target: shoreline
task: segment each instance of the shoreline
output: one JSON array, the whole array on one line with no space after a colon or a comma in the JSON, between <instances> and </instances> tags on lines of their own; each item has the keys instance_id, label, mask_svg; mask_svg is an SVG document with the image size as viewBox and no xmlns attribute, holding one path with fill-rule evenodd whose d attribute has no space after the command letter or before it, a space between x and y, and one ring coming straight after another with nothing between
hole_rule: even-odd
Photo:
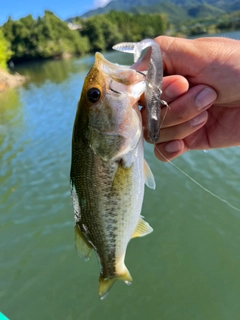
<instances>
[{"instance_id":1,"label":"shoreline","mask_svg":"<svg viewBox=\"0 0 240 320\"><path fill-rule=\"evenodd\" d=\"M9 88L17 87L21 85L26 81L26 77L22 76L21 75L17 73L13 74L11 74L4 70L0 69L0 93L6 89Z\"/></svg>"}]
</instances>

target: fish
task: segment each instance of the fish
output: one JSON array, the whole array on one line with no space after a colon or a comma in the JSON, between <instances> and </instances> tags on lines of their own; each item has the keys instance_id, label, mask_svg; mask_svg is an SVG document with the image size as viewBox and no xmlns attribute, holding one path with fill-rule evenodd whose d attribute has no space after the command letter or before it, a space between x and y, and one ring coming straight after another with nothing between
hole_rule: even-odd
<instances>
[{"instance_id":1,"label":"fish","mask_svg":"<svg viewBox=\"0 0 240 320\"><path fill-rule=\"evenodd\" d=\"M155 189L154 177L147 163L144 159L143 132L141 114L139 110L138 102L146 87L145 75L131 68L112 63L106 59L101 53L96 53L94 63L85 79L77 109L72 134L72 156L70 173L71 191L75 221L75 242L78 252L87 261L94 249L100 264L100 271L98 292L101 299L105 297L116 280L122 280L127 284L132 284L132 277L124 262L128 243L132 238L145 236L153 231L152 227L145 221L141 215L145 184L150 188Z\"/></svg>"},{"instance_id":2,"label":"fish","mask_svg":"<svg viewBox=\"0 0 240 320\"><path fill-rule=\"evenodd\" d=\"M134 62L138 61L141 55L141 52L148 47L151 47L151 54L148 68L146 76L145 102L146 106L146 119L147 125L146 127L149 140L151 143L156 144L159 140L160 136L161 118L161 108L164 106L168 106L167 102L161 99L162 89L163 72L162 57L161 50L157 42L152 39L145 39L139 42L122 42L117 44L113 46L113 49L123 52L130 53L134 55Z\"/></svg>"}]
</instances>

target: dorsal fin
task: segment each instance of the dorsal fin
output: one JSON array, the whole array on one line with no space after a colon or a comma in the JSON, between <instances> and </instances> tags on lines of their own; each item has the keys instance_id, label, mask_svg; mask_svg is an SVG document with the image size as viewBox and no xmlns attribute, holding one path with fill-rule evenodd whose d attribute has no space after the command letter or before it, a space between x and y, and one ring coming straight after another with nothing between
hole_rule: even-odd
<instances>
[{"instance_id":1,"label":"dorsal fin","mask_svg":"<svg viewBox=\"0 0 240 320\"><path fill-rule=\"evenodd\" d=\"M132 236L132 238L145 236L146 235L152 232L153 230L151 226L145 221L140 217L139 221L135 230Z\"/></svg>"},{"instance_id":2,"label":"dorsal fin","mask_svg":"<svg viewBox=\"0 0 240 320\"><path fill-rule=\"evenodd\" d=\"M156 188L155 180L152 172L148 164L144 158L144 166L143 171L144 169L144 175L145 183L149 188L154 189Z\"/></svg>"}]
</instances>

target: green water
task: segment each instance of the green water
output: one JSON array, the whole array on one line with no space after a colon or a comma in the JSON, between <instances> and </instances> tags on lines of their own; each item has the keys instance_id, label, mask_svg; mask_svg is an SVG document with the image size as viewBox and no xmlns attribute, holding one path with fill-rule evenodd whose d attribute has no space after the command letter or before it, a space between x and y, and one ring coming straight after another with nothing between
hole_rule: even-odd
<instances>
[{"instance_id":1,"label":"green water","mask_svg":"<svg viewBox=\"0 0 240 320\"><path fill-rule=\"evenodd\" d=\"M134 279L132 286L127 286L122 282L116 283L105 301L100 301L97 294L99 268L97 258L93 254L89 262L84 262L75 251L73 237L74 222L69 183L71 132L77 104L84 78L94 60L93 55L84 58L64 61L50 61L23 65L16 68L20 73L31 76L31 80L22 88L6 91L0 95L0 309L10 320L76 320L80 319L87 320L143 320L147 319L180 320L240 320L240 213L207 193L168 163L159 162L154 156L151 145L146 145L146 157L156 178L157 187L156 191L146 190L142 213L155 231L149 236L131 241L127 250L126 263ZM240 148L231 148L206 152L201 151L189 152L173 162L211 191L240 208L239 164ZM111 61L128 64L125 54L109 53L105 55Z\"/></svg>"}]
</instances>

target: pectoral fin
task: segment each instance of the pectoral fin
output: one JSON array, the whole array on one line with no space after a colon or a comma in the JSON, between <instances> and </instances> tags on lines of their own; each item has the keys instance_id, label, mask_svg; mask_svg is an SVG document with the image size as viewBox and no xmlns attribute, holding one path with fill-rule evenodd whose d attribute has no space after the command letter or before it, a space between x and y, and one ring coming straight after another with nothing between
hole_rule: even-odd
<instances>
[{"instance_id":1,"label":"pectoral fin","mask_svg":"<svg viewBox=\"0 0 240 320\"><path fill-rule=\"evenodd\" d=\"M146 235L152 232L153 230L151 226L145 221L141 218L140 218L137 226L132 236L132 238L145 236Z\"/></svg>"},{"instance_id":2,"label":"pectoral fin","mask_svg":"<svg viewBox=\"0 0 240 320\"><path fill-rule=\"evenodd\" d=\"M92 250L92 247L88 244L86 240L79 229L77 225L75 225L74 232L75 230L74 234L75 246L79 255L85 260L87 261L88 260Z\"/></svg>"},{"instance_id":3,"label":"pectoral fin","mask_svg":"<svg viewBox=\"0 0 240 320\"><path fill-rule=\"evenodd\" d=\"M144 169L143 167L144 173L145 183L149 188L154 189L156 188L155 180L152 172L147 162L146 161L145 159L144 162Z\"/></svg>"}]
</instances>

